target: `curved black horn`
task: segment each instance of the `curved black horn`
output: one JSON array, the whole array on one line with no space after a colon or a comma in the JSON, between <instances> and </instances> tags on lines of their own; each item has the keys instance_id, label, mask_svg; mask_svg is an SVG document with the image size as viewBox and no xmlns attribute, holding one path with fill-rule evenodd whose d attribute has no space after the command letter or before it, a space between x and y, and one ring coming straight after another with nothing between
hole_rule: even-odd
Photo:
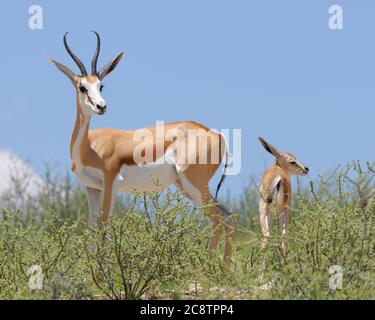
<instances>
[{"instance_id":1,"label":"curved black horn","mask_svg":"<svg viewBox=\"0 0 375 320\"><path fill-rule=\"evenodd\" d=\"M67 43L67 36L68 32L66 32L64 36L64 45L68 53L77 65L79 68L81 72L81 75L85 77L86 75L87 77L87 73L86 69L81 61L72 51L69 47Z\"/></svg>"},{"instance_id":2,"label":"curved black horn","mask_svg":"<svg viewBox=\"0 0 375 320\"><path fill-rule=\"evenodd\" d=\"M95 31L91 31L96 34L97 40L97 45L96 50L94 56L92 60L92 75L98 75L97 68L97 64L100 51L100 46L101 42L99 34Z\"/></svg>"}]
</instances>

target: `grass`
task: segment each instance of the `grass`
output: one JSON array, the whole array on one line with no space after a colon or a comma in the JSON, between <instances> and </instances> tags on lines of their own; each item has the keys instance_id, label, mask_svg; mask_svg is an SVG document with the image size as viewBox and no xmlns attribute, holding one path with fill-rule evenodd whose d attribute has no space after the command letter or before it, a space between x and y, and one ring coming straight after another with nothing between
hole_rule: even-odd
<instances>
[{"instance_id":1,"label":"grass","mask_svg":"<svg viewBox=\"0 0 375 320\"><path fill-rule=\"evenodd\" d=\"M354 162L323 175L303 187L297 180L293 202L292 219L287 238L289 250L284 258L279 249L278 225L276 221L270 242L266 250L260 251L260 233L257 208L257 188L251 181L239 198L225 201L237 217L238 233L230 268L224 268L221 261L222 247L214 258L207 255L207 246L211 232L207 225L204 214L171 190L158 194L141 195L134 198L122 197L117 200L114 213L108 226L99 225L94 230L88 230L85 223L87 207L84 191L67 175L60 178L47 169L42 190L37 196L26 196L18 179L1 198L0 243L0 299L7 299L373 299L375 295L375 223L374 170L371 164L362 165ZM42 290L35 288L39 270L43 276ZM41 269L30 269L35 264Z\"/></svg>"}]
</instances>

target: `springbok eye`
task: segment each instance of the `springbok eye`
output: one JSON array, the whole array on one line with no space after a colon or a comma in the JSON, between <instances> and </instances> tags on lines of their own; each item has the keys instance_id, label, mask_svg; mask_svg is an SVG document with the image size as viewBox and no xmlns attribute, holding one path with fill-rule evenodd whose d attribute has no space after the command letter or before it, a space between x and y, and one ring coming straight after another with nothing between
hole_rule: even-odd
<instances>
[{"instance_id":1,"label":"springbok eye","mask_svg":"<svg viewBox=\"0 0 375 320\"><path fill-rule=\"evenodd\" d=\"M101 85L100 87L100 91L101 93L104 87L104 85Z\"/></svg>"},{"instance_id":2,"label":"springbok eye","mask_svg":"<svg viewBox=\"0 0 375 320\"><path fill-rule=\"evenodd\" d=\"M81 93L87 93L87 89L83 86L80 86L79 89Z\"/></svg>"},{"instance_id":3,"label":"springbok eye","mask_svg":"<svg viewBox=\"0 0 375 320\"><path fill-rule=\"evenodd\" d=\"M291 165L295 165L298 164L294 161L291 161L290 163Z\"/></svg>"}]
</instances>

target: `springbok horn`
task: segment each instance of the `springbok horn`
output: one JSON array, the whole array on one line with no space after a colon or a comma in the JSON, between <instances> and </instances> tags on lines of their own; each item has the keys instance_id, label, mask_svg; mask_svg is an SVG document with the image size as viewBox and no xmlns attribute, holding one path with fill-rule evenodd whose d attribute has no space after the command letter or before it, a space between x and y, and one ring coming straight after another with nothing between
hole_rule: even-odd
<instances>
[{"instance_id":1,"label":"springbok horn","mask_svg":"<svg viewBox=\"0 0 375 320\"><path fill-rule=\"evenodd\" d=\"M98 76L97 68L97 64L100 51L100 46L101 42L99 34L95 31L91 31L96 34L97 40L97 45L96 50L94 56L92 60L92 75Z\"/></svg>"},{"instance_id":2,"label":"springbok horn","mask_svg":"<svg viewBox=\"0 0 375 320\"><path fill-rule=\"evenodd\" d=\"M67 43L67 36L68 32L66 32L64 36L64 43L65 49L66 49L68 53L77 65L79 68L83 77L87 76L87 72L86 69L81 61L72 51L69 47Z\"/></svg>"}]
</instances>

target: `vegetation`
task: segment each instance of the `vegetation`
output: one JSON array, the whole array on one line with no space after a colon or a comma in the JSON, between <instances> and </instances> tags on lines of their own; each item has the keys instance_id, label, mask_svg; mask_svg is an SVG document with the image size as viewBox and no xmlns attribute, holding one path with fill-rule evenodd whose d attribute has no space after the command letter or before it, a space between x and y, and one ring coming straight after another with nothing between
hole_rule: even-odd
<instances>
[{"instance_id":1,"label":"vegetation","mask_svg":"<svg viewBox=\"0 0 375 320\"><path fill-rule=\"evenodd\" d=\"M228 196L226 202L238 219L238 234L231 266L223 268L220 248L216 257L208 257L207 246L211 232L205 220L204 211L199 210L171 190L158 194L141 195L135 198L119 197L110 224L90 230L85 225L87 207L85 194L69 175L61 178L47 168L39 193L32 196L24 192L27 180L14 178L8 191L1 196L0 205L0 299L187 299L191 298L222 299L373 299L375 295L375 208L374 183L375 171L370 163L362 167L360 163L353 162L302 186L298 179L295 188L292 222L288 230L288 254L284 258L279 249L277 215L270 244L264 251L260 251L260 235L257 205L258 191L252 180L239 198L233 199Z\"/></svg>"}]
</instances>

